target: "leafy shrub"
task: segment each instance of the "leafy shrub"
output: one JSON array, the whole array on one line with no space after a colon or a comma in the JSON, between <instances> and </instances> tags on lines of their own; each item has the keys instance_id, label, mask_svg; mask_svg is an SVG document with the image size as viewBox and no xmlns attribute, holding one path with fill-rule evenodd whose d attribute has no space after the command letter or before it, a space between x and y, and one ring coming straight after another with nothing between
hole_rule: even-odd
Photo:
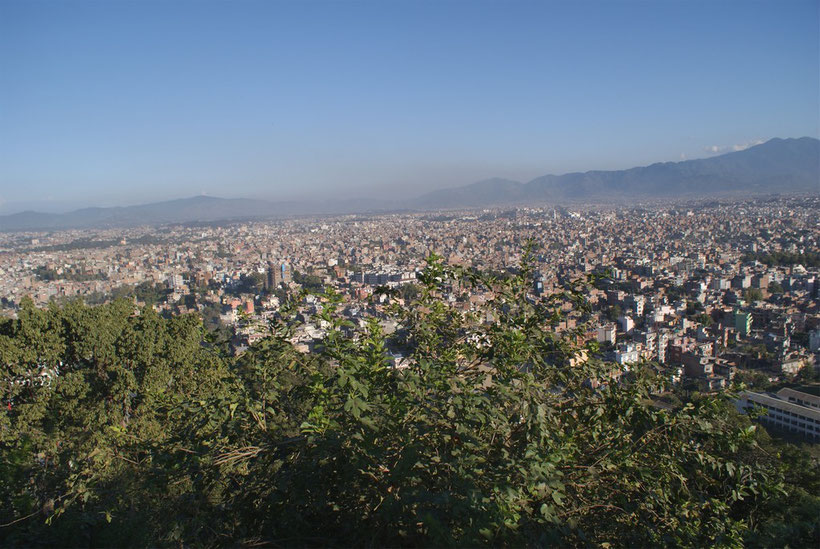
<instances>
[{"instance_id":1,"label":"leafy shrub","mask_svg":"<svg viewBox=\"0 0 820 549\"><path fill-rule=\"evenodd\" d=\"M734 415L730 395L702 397L669 410L653 406L651 396L664 388L664 376L649 366L623 376L612 365L583 357L582 328L564 333L556 330L570 303L575 311L585 311L581 282L540 302L527 296L532 271L527 256L515 275L504 280L447 265L433 255L410 304L391 310L401 327L388 339L374 320L358 337L348 337L350 323L339 313L340 295L323 293L321 318L332 327L314 353L301 355L290 343L295 323L289 312L298 300L286 303L269 336L235 359L212 343L197 316L160 317L149 308L138 311L127 301L91 308L75 302L41 311L24 301L17 319L0 324L1 390L4 407L0 417L0 509L0 542L9 545L203 545L268 544L276 546L521 545L807 545L817 541L818 496L801 485L801 472L817 476L817 465L802 454L775 456L746 417ZM453 286L486 290L491 297L483 309L465 313L450 307L441 296ZM387 351L392 345L407 350L408 368L394 369ZM41 370L61 364L58 377L39 383Z\"/></svg>"}]
</instances>

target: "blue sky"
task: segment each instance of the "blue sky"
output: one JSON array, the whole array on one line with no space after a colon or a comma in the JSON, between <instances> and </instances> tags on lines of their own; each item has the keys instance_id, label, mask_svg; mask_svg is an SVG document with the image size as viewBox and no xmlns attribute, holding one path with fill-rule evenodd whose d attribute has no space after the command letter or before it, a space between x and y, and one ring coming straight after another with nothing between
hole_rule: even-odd
<instances>
[{"instance_id":1,"label":"blue sky","mask_svg":"<svg viewBox=\"0 0 820 549\"><path fill-rule=\"evenodd\" d=\"M1 0L0 5L0 199L7 210L26 202L79 205L126 204L201 194L279 199L369 195L401 197L496 176L527 180L542 174L594 169L618 169L660 161L703 157L773 137L818 136L820 120L820 19L817 1L596 1L554 2L410 1L345 2L71 1Z\"/></svg>"}]
</instances>

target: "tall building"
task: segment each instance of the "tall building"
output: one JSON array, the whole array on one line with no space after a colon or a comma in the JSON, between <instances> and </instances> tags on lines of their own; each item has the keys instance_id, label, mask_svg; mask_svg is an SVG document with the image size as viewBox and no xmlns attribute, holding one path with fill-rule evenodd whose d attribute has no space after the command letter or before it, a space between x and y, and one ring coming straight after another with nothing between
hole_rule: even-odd
<instances>
[{"instance_id":1,"label":"tall building","mask_svg":"<svg viewBox=\"0 0 820 549\"><path fill-rule=\"evenodd\" d=\"M271 261L269 261L265 281L265 286L268 290L276 288L284 283L288 283L292 280L292 276L290 266L284 262L278 265Z\"/></svg>"},{"instance_id":2,"label":"tall building","mask_svg":"<svg viewBox=\"0 0 820 549\"><path fill-rule=\"evenodd\" d=\"M268 261L268 266L266 271L265 282L264 286L266 290L271 290L276 287L275 278L275 265L272 261Z\"/></svg>"},{"instance_id":3,"label":"tall building","mask_svg":"<svg viewBox=\"0 0 820 549\"><path fill-rule=\"evenodd\" d=\"M752 318L751 313L747 313L736 310L734 313L734 322L735 328L741 336L748 336L751 330Z\"/></svg>"},{"instance_id":4,"label":"tall building","mask_svg":"<svg viewBox=\"0 0 820 549\"><path fill-rule=\"evenodd\" d=\"M289 283L292 280L290 267L284 262L279 265L276 271L277 276L275 280L276 281L276 285Z\"/></svg>"},{"instance_id":5,"label":"tall building","mask_svg":"<svg viewBox=\"0 0 820 549\"><path fill-rule=\"evenodd\" d=\"M661 332L658 334L657 349L658 362L662 363L666 363L666 352L668 344L668 332Z\"/></svg>"}]
</instances>

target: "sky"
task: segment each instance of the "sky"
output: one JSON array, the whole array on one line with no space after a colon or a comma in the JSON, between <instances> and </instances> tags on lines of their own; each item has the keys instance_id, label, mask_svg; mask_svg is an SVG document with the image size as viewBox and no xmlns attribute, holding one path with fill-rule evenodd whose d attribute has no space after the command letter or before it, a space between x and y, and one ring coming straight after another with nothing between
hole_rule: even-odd
<instances>
[{"instance_id":1,"label":"sky","mask_svg":"<svg viewBox=\"0 0 820 549\"><path fill-rule=\"evenodd\" d=\"M34 204L41 210L90 205L124 205L197 195L283 199L358 197L403 198L496 176L524 181L549 173L624 168L656 162L708 157L773 138L820 135L820 17L818 0L600 1L298 1L76 1L0 0L0 210L9 211Z\"/></svg>"}]
</instances>

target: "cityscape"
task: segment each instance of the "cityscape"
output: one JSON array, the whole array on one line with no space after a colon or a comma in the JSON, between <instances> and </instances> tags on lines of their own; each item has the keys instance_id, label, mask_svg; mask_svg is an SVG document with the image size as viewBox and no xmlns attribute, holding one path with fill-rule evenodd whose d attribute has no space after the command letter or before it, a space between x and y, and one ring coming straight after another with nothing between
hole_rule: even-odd
<instances>
[{"instance_id":1,"label":"cityscape","mask_svg":"<svg viewBox=\"0 0 820 549\"><path fill-rule=\"evenodd\" d=\"M0 547L382 548L387 547L820 548L820 3L816 0L672 0L661 2L618 0L276 0L5 0L0 3Z\"/></svg>"},{"instance_id":2,"label":"cityscape","mask_svg":"<svg viewBox=\"0 0 820 549\"><path fill-rule=\"evenodd\" d=\"M232 352L238 354L270 334L270 324L287 294L299 296L298 312L304 320L290 341L307 354L328 335L318 316L326 287L343 297L343 313L363 331L375 317L389 334L398 323L388 308L393 300L403 305L417 290L417 277L431 253L443 257L446 263L505 276L516 272L528 241L534 243L534 274L528 299L541 300L590 275L600 277L584 292L591 311L575 311L552 329L559 332L584 327L583 340L600 343L600 357L628 371L630 365L650 361L669 367L675 383L705 391L725 390L737 376L750 384L772 384L816 369L820 348L820 223L820 197L695 201L627 208L527 208L404 214L373 214L190 226L13 234L2 235L0 290L9 315L26 295L39 307L76 298L97 304L124 295L139 308L148 306L165 315L200 314L212 328L228 330ZM493 297L492 287L471 291L449 286L442 296L453 309L467 313ZM813 440L820 438L820 426L803 418L793 429Z\"/></svg>"}]
</instances>

